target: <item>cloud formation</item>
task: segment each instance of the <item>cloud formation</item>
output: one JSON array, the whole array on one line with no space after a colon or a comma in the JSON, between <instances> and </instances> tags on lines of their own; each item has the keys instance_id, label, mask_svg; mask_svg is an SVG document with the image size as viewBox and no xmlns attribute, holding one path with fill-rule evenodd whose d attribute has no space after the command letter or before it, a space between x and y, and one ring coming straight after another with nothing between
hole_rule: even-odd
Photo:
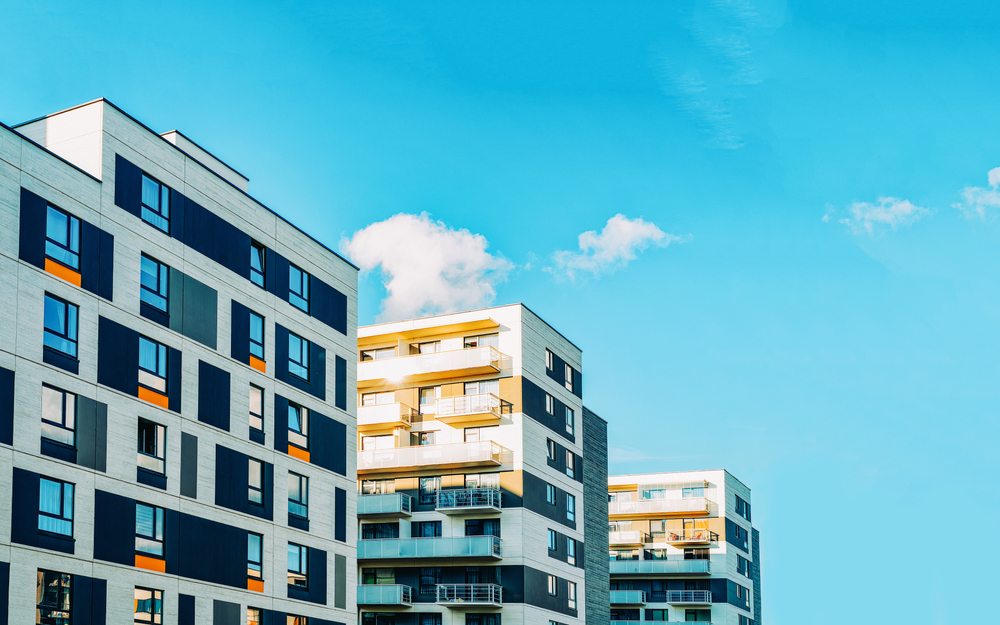
<instances>
[{"instance_id":1,"label":"cloud formation","mask_svg":"<svg viewBox=\"0 0 1000 625\"><path fill-rule=\"evenodd\" d=\"M427 213L416 215L402 213L363 228L341 242L341 249L365 272L380 268L387 293L380 319L390 321L478 308L492 304L495 297L495 286L504 281L514 265L500 254L489 254L487 238L464 229L452 229L442 222L430 219Z\"/></svg>"},{"instance_id":2,"label":"cloud formation","mask_svg":"<svg viewBox=\"0 0 1000 625\"><path fill-rule=\"evenodd\" d=\"M993 212L1000 211L1000 166L988 171L988 183L990 188L972 187L965 187L960 193L965 201L951 205L962 211L966 218L972 219L977 218L983 220L994 217Z\"/></svg>"},{"instance_id":3,"label":"cloud formation","mask_svg":"<svg viewBox=\"0 0 1000 625\"><path fill-rule=\"evenodd\" d=\"M665 233L653 223L640 218L630 219L621 214L615 214L600 232L588 231L578 235L579 251L557 250L553 255L554 266L544 270L557 276L575 279L577 272L585 272L597 276L624 266L637 258L637 254L651 246L665 247L672 243L683 243L691 240L691 235L682 236Z\"/></svg>"},{"instance_id":4,"label":"cloud formation","mask_svg":"<svg viewBox=\"0 0 1000 625\"><path fill-rule=\"evenodd\" d=\"M895 231L902 227L907 226L932 213L930 209L914 205L910 201L892 197L883 196L878 198L877 203L855 202L847 209L850 216L837 220L842 224L848 226L854 234L877 235L889 230ZM828 221L832 212L828 211L822 221Z\"/></svg>"}]
</instances>

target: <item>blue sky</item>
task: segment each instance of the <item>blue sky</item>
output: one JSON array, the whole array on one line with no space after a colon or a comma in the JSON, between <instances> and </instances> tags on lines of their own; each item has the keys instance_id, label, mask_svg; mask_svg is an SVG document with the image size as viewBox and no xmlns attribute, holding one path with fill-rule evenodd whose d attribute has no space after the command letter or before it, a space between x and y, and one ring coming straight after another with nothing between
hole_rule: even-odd
<instances>
[{"instance_id":1,"label":"blue sky","mask_svg":"<svg viewBox=\"0 0 1000 625\"><path fill-rule=\"evenodd\" d=\"M774 624L983 622L982 589L997 585L998 546L989 537L1000 521L995 444L1000 433L1000 206L987 173L1000 165L1000 50L996 35L1000 3L691 1L607 4L313 3L215 5L211 3L18 3L4 10L6 63L0 73L0 119L10 125L103 95L162 132L176 127L249 176L251 193L330 245L372 254L360 287L362 324L384 318L385 283L404 275L408 252L427 262L431 310L466 301L525 302L584 349L586 403L608 420L613 473L726 467L753 488L755 523L762 529L764 620ZM618 213L651 231L599 238L589 254L580 254L578 235L602 229ZM384 250L376 242L402 232L458 252L428 261L426 245ZM962 193L978 187L980 216ZM473 268L452 279L448 271L468 260Z\"/></svg>"}]
</instances>

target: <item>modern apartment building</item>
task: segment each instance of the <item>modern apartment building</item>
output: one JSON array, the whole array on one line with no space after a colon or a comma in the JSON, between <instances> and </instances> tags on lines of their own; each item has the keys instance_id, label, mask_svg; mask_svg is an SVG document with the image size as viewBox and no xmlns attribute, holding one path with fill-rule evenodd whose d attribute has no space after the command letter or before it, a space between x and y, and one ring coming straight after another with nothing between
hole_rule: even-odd
<instances>
[{"instance_id":1,"label":"modern apartment building","mask_svg":"<svg viewBox=\"0 0 1000 625\"><path fill-rule=\"evenodd\" d=\"M356 268L249 196L246 178L176 131L160 135L103 99L15 127L0 126L0 502L0 623L77 625L114 623L322 625L355 621L355 478Z\"/></svg>"},{"instance_id":2,"label":"modern apartment building","mask_svg":"<svg viewBox=\"0 0 1000 625\"><path fill-rule=\"evenodd\" d=\"M598 507L597 536L590 535L583 506L588 493L602 505L606 486L606 431L604 421L583 407L581 350L522 304L358 328L358 576L357 601L361 625L534 625L607 623L606 597L592 620L588 595L588 562L604 559L603 510ZM606 572L599 585L607 589Z\"/></svg>"},{"instance_id":3,"label":"modern apartment building","mask_svg":"<svg viewBox=\"0 0 1000 625\"><path fill-rule=\"evenodd\" d=\"M611 623L656 622L703 622L728 625L759 625L761 610L759 554L759 533L752 527L750 489L725 470L613 476L609 478L608 495Z\"/></svg>"}]
</instances>

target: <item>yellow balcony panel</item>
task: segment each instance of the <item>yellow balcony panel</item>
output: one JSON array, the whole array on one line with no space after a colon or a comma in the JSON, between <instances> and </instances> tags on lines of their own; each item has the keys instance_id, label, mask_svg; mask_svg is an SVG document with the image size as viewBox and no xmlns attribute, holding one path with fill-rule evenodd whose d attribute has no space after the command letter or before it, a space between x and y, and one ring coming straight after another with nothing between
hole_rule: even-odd
<instances>
[{"instance_id":1,"label":"yellow balcony panel","mask_svg":"<svg viewBox=\"0 0 1000 625\"><path fill-rule=\"evenodd\" d=\"M511 451L492 441L473 442L439 445L425 445L358 452L357 471L359 475L397 472L403 469L454 469L479 467L486 468L493 468L513 462L513 455Z\"/></svg>"},{"instance_id":2,"label":"yellow balcony panel","mask_svg":"<svg viewBox=\"0 0 1000 625\"><path fill-rule=\"evenodd\" d=\"M495 395L487 393L441 398L436 401L436 419L445 424L462 426L479 424L488 425L499 422L503 413L510 414L510 404L501 400Z\"/></svg>"},{"instance_id":3,"label":"yellow balcony panel","mask_svg":"<svg viewBox=\"0 0 1000 625\"><path fill-rule=\"evenodd\" d=\"M688 498L654 499L635 501L614 501L608 503L608 515L614 519L631 519L660 518L666 516L691 516L708 515L711 510L711 502L703 497L690 497Z\"/></svg>"},{"instance_id":4,"label":"yellow balcony panel","mask_svg":"<svg viewBox=\"0 0 1000 625\"><path fill-rule=\"evenodd\" d=\"M362 433L376 433L381 432L388 433L397 428L408 429L416 412L413 408L401 403L392 403L369 406L362 406L358 408L358 431Z\"/></svg>"},{"instance_id":5,"label":"yellow balcony panel","mask_svg":"<svg viewBox=\"0 0 1000 625\"><path fill-rule=\"evenodd\" d=\"M420 324L428 321L418 319L406 323L406 327L395 332L384 333L376 333L358 337L358 346L362 349L380 346L400 341L413 342L434 340L444 336L458 334L480 334L498 330L500 325L497 321L489 318L456 323L433 326L421 327ZM376 331L378 326L363 329L359 332ZM393 325L398 327L405 324L394 323Z\"/></svg>"},{"instance_id":6,"label":"yellow balcony panel","mask_svg":"<svg viewBox=\"0 0 1000 625\"><path fill-rule=\"evenodd\" d=\"M483 346L458 350L421 354L378 360L365 361L358 364L358 388L363 389L396 385L412 385L427 381L495 374L500 372L504 361L510 359L492 346Z\"/></svg>"}]
</instances>

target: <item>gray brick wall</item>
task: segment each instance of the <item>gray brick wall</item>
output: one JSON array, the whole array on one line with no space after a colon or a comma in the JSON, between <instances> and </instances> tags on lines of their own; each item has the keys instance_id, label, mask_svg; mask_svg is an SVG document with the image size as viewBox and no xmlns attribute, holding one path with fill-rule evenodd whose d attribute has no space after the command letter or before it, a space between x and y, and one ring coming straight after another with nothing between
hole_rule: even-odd
<instances>
[{"instance_id":1,"label":"gray brick wall","mask_svg":"<svg viewBox=\"0 0 1000 625\"><path fill-rule=\"evenodd\" d=\"M755 625L760 625L762 621L761 604L761 587L760 564L759 531L755 529L751 529L752 545L752 554L753 562L752 569L753 591L753 599L754 619Z\"/></svg>"},{"instance_id":2,"label":"gray brick wall","mask_svg":"<svg viewBox=\"0 0 1000 625\"><path fill-rule=\"evenodd\" d=\"M584 516L586 542L584 548L586 579L585 589L586 623L596 625L607 624L610 620L610 614L607 495L608 473L607 422L584 406L583 413Z\"/></svg>"}]
</instances>

